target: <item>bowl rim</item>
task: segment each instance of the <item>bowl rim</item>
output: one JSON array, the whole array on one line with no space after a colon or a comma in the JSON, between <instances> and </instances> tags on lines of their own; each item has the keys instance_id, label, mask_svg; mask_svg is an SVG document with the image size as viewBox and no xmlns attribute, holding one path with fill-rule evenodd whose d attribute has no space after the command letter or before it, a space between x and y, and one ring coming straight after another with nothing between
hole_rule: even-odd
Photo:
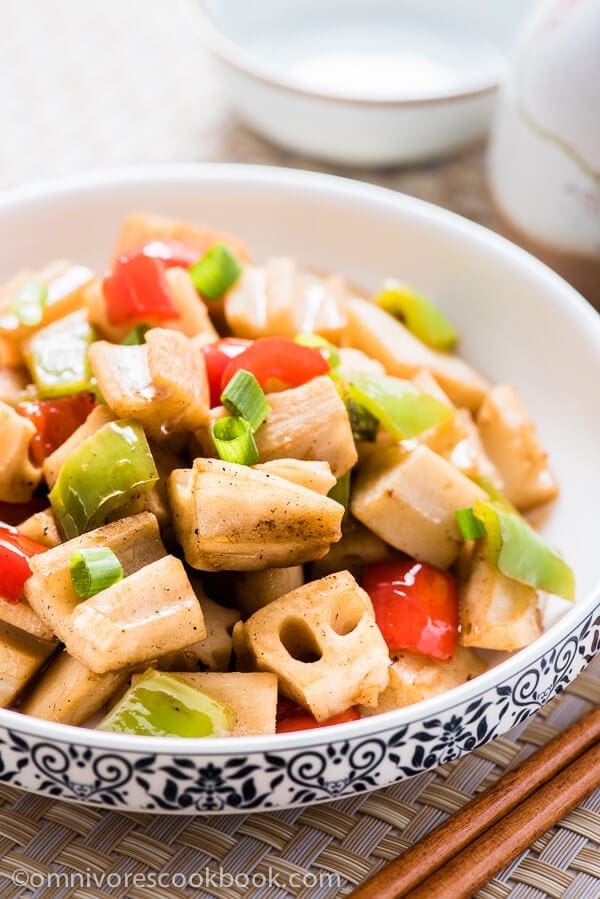
<instances>
[{"instance_id":1,"label":"bowl rim","mask_svg":"<svg viewBox=\"0 0 600 899\"><path fill-rule=\"evenodd\" d=\"M278 66L265 63L244 50L242 46L226 34L217 24L206 9L206 0L194 0L198 7L192 14L196 19L196 30L206 47L215 55L241 73L273 88L287 91L297 96L336 104L365 107L389 108L429 106L468 100L494 94L503 79L501 71L494 77L483 79L472 88L456 91L449 90L445 92L426 94L422 97L390 98L381 98L336 94L322 89L306 87L282 68Z\"/></svg>"},{"instance_id":2,"label":"bowl rim","mask_svg":"<svg viewBox=\"0 0 600 899\"><path fill-rule=\"evenodd\" d=\"M184 163L180 164L134 166L85 172L41 181L0 192L0 222L20 207L83 195L102 195L104 190L145 184L166 189L171 184L241 183L274 191L293 188L306 193L398 212L456 236L478 248L494 253L502 264L509 264L547 288L549 300L564 308L565 315L575 318L597 345L600 357L600 317L586 300L562 278L526 251L486 228L442 207L386 188L339 176L282 167L228 163ZM427 718L439 717L445 710L469 701L536 662L600 605L600 575L587 596L583 597L535 641L469 682L410 706L339 725L285 734L212 738L151 737L112 733L35 718L10 709L0 709L0 727L40 738L118 752L161 755L218 756L300 750L330 743L335 740L369 737Z\"/></svg>"}]
</instances>

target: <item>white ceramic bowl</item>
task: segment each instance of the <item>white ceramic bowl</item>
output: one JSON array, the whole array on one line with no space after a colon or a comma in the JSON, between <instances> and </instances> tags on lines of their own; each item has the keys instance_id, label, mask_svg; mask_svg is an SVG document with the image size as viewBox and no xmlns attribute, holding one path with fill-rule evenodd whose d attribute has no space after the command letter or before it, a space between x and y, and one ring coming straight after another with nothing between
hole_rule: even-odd
<instances>
[{"instance_id":1,"label":"white ceramic bowl","mask_svg":"<svg viewBox=\"0 0 600 899\"><path fill-rule=\"evenodd\" d=\"M536 711L581 671L598 645L600 634L597 534L597 510L600 506L600 426L596 391L600 378L600 318L565 282L521 250L497 236L440 208L382 189L334 177L270 168L210 165L136 170L89 176L25 189L0 197L0 277L62 255L103 269L121 217L131 210L145 209L200 221L231 230L249 243L258 258L287 252L310 264L344 273L357 282L374 289L385 275L398 275L435 298L460 328L462 353L493 378L510 381L520 389L538 424L563 491L545 527L546 536L559 546L576 570L578 601L533 644L466 685L413 706L336 727L275 736L226 739L163 739L111 734L45 722L0 709L0 781L48 795L129 809L188 813L264 809L326 800L381 786L440 764L495 737Z\"/></svg>"},{"instance_id":2,"label":"white ceramic bowl","mask_svg":"<svg viewBox=\"0 0 600 899\"><path fill-rule=\"evenodd\" d=\"M203 39L219 60L234 108L242 119L271 139L293 150L341 163L379 166L445 155L483 135L489 123L496 87L503 78L507 56L528 3L524 0L453 0L444 3L437 0L284 0L188 0Z\"/></svg>"}]
</instances>

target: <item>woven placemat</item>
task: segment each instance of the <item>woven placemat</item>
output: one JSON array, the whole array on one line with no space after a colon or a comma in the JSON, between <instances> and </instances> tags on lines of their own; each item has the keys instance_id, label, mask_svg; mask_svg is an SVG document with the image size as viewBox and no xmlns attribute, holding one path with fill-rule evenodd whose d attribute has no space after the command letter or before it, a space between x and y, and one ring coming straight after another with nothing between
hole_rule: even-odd
<instances>
[{"instance_id":1,"label":"woven placemat","mask_svg":"<svg viewBox=\"0 0 600 899\"><path fill-rule=\"evenodd\" d=\"M199 897L281 899L290 895L305 899L342 896L397 854L600 700L600 658L563 694L530 721L474 753L420 777L379 792L324 806L248 816L174 818L109 812L25 794L0 784L0 896L96 899L107 896L140 899ZM188 16L195 0L2 0L0 40L0 188L54 175L126 164L185 161L231 161L287 165L325 171L326 167L273 147L230 118L215 71L198 42ZM569 899L596 899L600 894L600 793L589 798L477 894L482 899L565 897ZM443 164L386 171L347 170L343 172L442 204L484 224L494 224L485 193L483 151L477 148Z\"/></svg>"},{"instance_id":2,"label":"woven placemat","mask_svg":"<svg viewBox=\"0 0 600 899\"><path fill-rule=\"evenodd\" d=\"M0 785L0 895L5 899L28 896L82 899L99 899L106 896L134 899L181 899L191 896L225 899L332 899L346 893L494 781L600 701L600 657L559 697L548 704L538 715L481 749L428 773L386 789L328 805L251 815L174 817L110 812L22 793L13 788ZM597 899L600 892L600 795L592 795L477 893L477 899L545 899L549 896L570 899Z\"/></svg>"}]
</instances>

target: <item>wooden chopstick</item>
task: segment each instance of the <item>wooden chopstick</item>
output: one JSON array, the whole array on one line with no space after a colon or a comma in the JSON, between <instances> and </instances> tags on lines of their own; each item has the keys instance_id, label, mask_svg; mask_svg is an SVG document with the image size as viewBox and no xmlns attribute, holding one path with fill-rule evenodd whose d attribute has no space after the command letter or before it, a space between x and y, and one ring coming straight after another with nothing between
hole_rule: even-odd
<instances>
[{"instance_id":1,"label":"wooden chopstick","mask_svg":"<svg viewBox=\"0 0 600 899\"><path fill-rule=\"evenodd\" d=\"M406 895L412 899L468 899L498 871L522 852L596 788L600 786L600 742L598 742L525 801L476 840Z\"/></svg>"},{"instance_id":2,"label":"wooden chopstick","mask_svg":"<svg viewBox=\"0 0 600 899\"><path fill-rule=\"evenodd\" d=\"M600 706L530 756L517 768L507 773L495 784L470 802L350 894L353 899L397 899L404 896L425 896L430 899L437 895L446 899L471 895L478 886L464 885L471 872L483 878L478 885L487 880L509 861L509 851L514 850L512 859L556 822L600 783ZM472 892L449 892L448 881L449 876L460 878L454 883L459 890L463 885ZM443 893L434 893L435 880L443 876ZM504 829L492 827L502 819L506 819L510 840ZM426 880L427 892L420 892L414 888ZM475 851L482 854L477 866L471 860ZM519 814L527 808L523 814L530 820L528 828ZM449 862L455 855L458 869ZM487 842L489 833L491 846L480 847ZM532 836L534 824L540 828ZM496 832L504 834L498 839Z\"/></svg>"}]
</instances>

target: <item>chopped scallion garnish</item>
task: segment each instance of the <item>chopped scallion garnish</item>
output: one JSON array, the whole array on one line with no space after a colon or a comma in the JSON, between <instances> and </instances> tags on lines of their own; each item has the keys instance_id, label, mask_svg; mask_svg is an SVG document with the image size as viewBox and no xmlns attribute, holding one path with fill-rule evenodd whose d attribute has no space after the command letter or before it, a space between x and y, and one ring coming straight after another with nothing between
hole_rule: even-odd
<instances>
[{"instance_id":1,"label":"chopped scallion garnish","mask_svg":"<svg viewBox=\"0 0 600 899\"><path fill-rule=\"evenodd\" d=\"M270 408L263 391L255 376L245 369L239 369L231 379L227 385L221 396L221 404L234 416L238 416L246 420L254 433L258 429L268 415Z\"/></svg>"},{"instance_id":2,"label":"chopped scallion garnish","mask_svg":"<svg viewBox=\"0 0 600 899\"><path fill-rule=\"evenodd\" d=\"M46 283L36 278L28 278L21 287L12 305L12 311L23 325L38 325L42 320L45 306L48 294L48 287Z\"/></svg>"},{"instance_id":3,"label":"chopped scallion garnish","mask_svg":"<svg viewBox=\"0 0 600 899\"><path fill-rule=\"evenodd\" d=\"M340 356L338 348L333 344L321 336L316 334L308 333L301 333L294 336L294 341L300 345L309 347L321 350L326 360L329 364L331 369L334 370L338 368L340 364Z\"/></svg>"},{"instance_id":4,"label":"chopped scallion garnish","mask_svg":"<svg viewBox=\"0 0 600 899\"><path fill-rule=\"evenodd\" d=\"M232 416L215 420L212 429L213 440L218 454L221 459L228 462L246 465L253 465L259 460L259 454L251 426L246 420L240 417Z\"/></svg>"},{"instance_id":5,"label":"chopped scallion garnish","mask_svg":"<svg viewBox=\"0 0 600 899\"><path fill-rule=\"evenodd\" d=\"M420 293L413 289L394 281L387 281L382 292L375 297L375 301L380 307L401 320L412 333L430 347L440 350L450 350L456 343L458 335L455 329L439 309L428 299Z\"/></svg>"},{"instance_id":6,"label":"chopped scallion garnish","mask_svg":"<svg viewBox=\"0 0 600 899\"><path fill-rule=\"evenodd\" d=\"M130 346L143 345L145 342L145 334L150 329L148 325L141 323L134 327L130 333L128 334L122 342L122 345Z\"/></svg>"},{"instance_id":7,"label":"chopped scallion garnish","mask_svg":"<svg viewBox=\"0 0 600 899\"><path fill-rule=\"evenodd\" d=\"M86 548L71 554L69 565L71 578L74 589L78 596L83 599L87 599L112 586L124 578L124 574L122 566L114 552L108 548Z\"/></svg>"},{"instance_id":8,"label":"chopped scallion garnish","mask_svg":"<svg viewBox=\"0 0 600 899\"><path fill-rule=\"evenodd\" d=\"M204 298L210 300L215 300L222 296L239 278L242 273L242 267L225 245L221 244L216 244L208 250L206 254L197 262L189 268L189 274L194 285Z\"/></svg>"},{"instance_id":9,"label":"chopped scallion garnish","mask_svg":"<svg viewBox=\"0 0 600 899\"><path fill-rule=\"evenodd\" d=\"M484 526L475 516L472 508L466 508L455 511L455 516L462 538L466 541L479 539L487 534Z\"/></svg>"}]
</instances>

